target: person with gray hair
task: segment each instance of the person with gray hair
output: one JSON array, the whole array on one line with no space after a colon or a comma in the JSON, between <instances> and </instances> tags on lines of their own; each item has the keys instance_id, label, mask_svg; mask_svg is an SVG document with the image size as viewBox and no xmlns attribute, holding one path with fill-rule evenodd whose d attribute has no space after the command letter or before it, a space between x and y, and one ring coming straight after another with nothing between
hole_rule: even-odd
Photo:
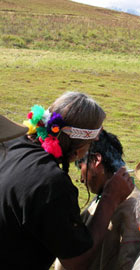
<instances>
[{"instance_id":1,"label":"person with gray hair","mask_svg":"<svg viewBox=\"0 0 140 270\"><path fill-rule=\"evenodd\" d=\"M28 120L24 122L29 128L28 135L11 141L6 143L7 151L5 158L0 161L0 241L1 245L0 264L0 270L9 269L13 266L15 270L29 269L48 270L57 256L65 268L71 270L87 270L90 265L94 254L102 240L107 229L108 224L113 213L118 206L134 189L130 176L123 167L113 175L104 189L101 199L89 229L82 221L80 214L80 209L78 203L78 191L72 182L68 174L70 161L72 162L83 157L88 150L92 141L97 140L102 129L102 125L105 118L105 114L102 108L92 99L83 93L75 92L69 92L60 97L46 110L41 106L36 104L31 109L27 116Z\"/></svg>"}]
</instances>

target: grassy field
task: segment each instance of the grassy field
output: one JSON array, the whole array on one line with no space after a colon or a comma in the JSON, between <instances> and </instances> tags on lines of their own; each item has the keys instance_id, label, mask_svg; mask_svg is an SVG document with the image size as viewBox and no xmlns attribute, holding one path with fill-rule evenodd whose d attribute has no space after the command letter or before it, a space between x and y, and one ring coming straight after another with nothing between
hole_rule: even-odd
<instances>
[{"instance_id":1,"label":"grassy field","mask_svg":"<svg viewBox=\"0 0 140 270\"><path fill-rule=\"evenodd\" d=\"M18 121L24 120L31 106L36 103L41 104L47 107L54 101L54 99L66 91L77 91L84 92L90 95L103 107L107 114L107 118L103 126L110 131L116 133L123 143L125 154L125 160L130 167L134 167L139 162L140 156L140 152L139 148L140 142L139 106L140 88L140 64L139 57L128 55L109 55L101 53L91 53L51 51L4 49L0 49L0 99L2 106L0 112Z\"/></svg>"},{"instance_id":2,"label":"grassy field","mask_svg":"<svg viewBox=\"0 0 140 270\"><path fill-rule=\"evenodd\" d=\"M104 109L107 114L107 117L104 123L104 128L113 133L117 134L123 145L125 154L124 158L129 168L135 168L136 164L140 161L140 58L140 34L139 30L140 22L140 17L95 7L91 7L65 0L33 0L29 1L25 0L13 0L3 1L0 1L0 112L12 119L22 123L33 104L40 104L47 108L58 96L67 91L78 91L87 93L98 102ZM74 183L79 187L79 202L81 207L84 205L88 197L85 187L80 182L80 173L72 164L70 173ZM136 185L140 187L139 183L136 178Z\"/></svg>"}]
</instances>

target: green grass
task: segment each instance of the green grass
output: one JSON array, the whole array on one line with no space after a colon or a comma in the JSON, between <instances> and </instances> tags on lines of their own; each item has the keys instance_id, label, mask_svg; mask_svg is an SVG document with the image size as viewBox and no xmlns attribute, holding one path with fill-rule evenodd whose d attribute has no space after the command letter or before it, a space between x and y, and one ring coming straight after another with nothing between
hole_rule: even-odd
<instances>
[{"instance_id":1,"label":"green grass","mask_svg":"<svg viewBox=\"0 0 140 270\"><path fill-rule=\"evenodd\" d=\"M107 118L103 126L110 131L116 133L122 141L124 148L126 161L130 167L134 167L139 162L140 156L140 152L138 148L140 144L140 138L139 109L140 83L139 79L140 73L140 64L139 57L116 54L117 55L108 55L101 53L83 53L79 52L43 51L26 50L0 49L0 99L2 105L0 111L2 113L17 121L23 121L26 117L26 115L32 105L36 103L47 107L60 95L66 91L77 91L84 92L92 96L103 107L107 114ZM73 174L75 175L75 170Z\"/></svg>"},{"instance_id":2,"label":"green grass","mask_svg":"<svg viewBox=\"0 0 140 270\"><path fill-rule=\"evenodd\" d=\"M12 119L22 123L33 104L40 104L47 108L58 96L67 91L77 91L84 92L96 100L103 108L107 115L104 126L108 131L116 134L122 142L125 154L124 158L129 168L135 168L140 159L140 79L140 34L139 30L140 26L140 17L96 7L84 5L66 0L9 0L7 1L1 0L0 4L0 112ZM79 189L79 200L80 208L84 206L88 198L86 189L80 182L80 172L72 163L70 169L70 174L74 183ZM136 178L136 185L140 187L138 180Z\"/></svg>"}]
</instances>

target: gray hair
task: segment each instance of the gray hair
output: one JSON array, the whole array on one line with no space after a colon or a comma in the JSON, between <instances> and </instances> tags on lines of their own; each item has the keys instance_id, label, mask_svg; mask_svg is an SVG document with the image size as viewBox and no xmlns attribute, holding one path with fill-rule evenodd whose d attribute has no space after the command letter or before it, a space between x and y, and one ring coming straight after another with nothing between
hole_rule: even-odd
<instances>
[{"instance_id":1,"label":"gray hair","mask_svg":"<svg viewBox=\"0 0 140 270\"><path fill-rule=\"evenodd\" d=\"M77 92L67 92L61 96L53 103L49 109L51 113L55 112L61 114L61 115L67 126L71 126L79 128L88 129L97 129L101 127L102 123L106 116L104 111L103 110L96 102L96 101L85 94ZM89 140L76 139L72 139L62 132L60 133L59 140L63 151L63 155L67 158L68 158L73 154L75 150L88 143L89 143Z\"/></svg>"}]
</instances>

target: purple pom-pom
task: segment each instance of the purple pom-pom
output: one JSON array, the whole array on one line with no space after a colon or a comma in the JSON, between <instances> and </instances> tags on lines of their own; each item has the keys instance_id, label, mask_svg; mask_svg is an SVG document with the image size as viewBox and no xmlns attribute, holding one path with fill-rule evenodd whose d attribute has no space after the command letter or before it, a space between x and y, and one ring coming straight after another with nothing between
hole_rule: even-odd
<instances>
[{"instance_id":1,"label":"purple pom-pom","mask_svg":"<svg viewBox=\"0 0 140 270\"><path fill-rule=\"evenodd\" d=\"M53 134L54 136L54 133L52 131L52 127L56 125L57 126L61 129L61 128L65 126L65 122L63 120L61 115L56 113L57 112L54 112L51 117L52 118L48 121L47 130L48 134ZM55 135L57 136L57 132Z\"/></svg>"}]
</instances>

